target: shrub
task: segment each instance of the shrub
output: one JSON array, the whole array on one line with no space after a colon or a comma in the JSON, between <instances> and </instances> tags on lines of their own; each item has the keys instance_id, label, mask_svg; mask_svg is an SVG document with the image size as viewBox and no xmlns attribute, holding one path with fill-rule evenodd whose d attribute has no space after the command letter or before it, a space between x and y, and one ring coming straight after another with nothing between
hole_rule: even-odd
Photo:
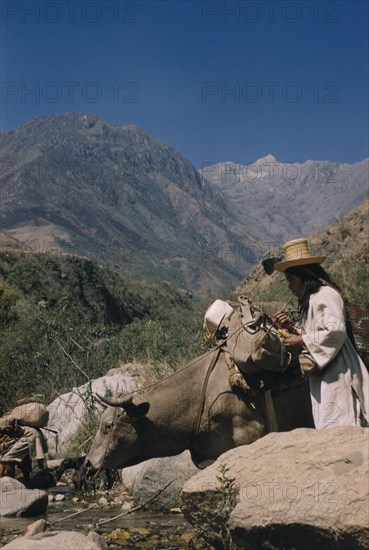
<instances>
[{"instance_id":1,"label":"shrub","mask_svg":"<svg viewBox=\"0 0 369 550\"><path fill-rule=\"evenodd\" d=\"M75 386L86 382L86 377L93 378L100 376L123 362L135 360L153 362L158 375L160 363L166 363L174 368L183 361L198 353L201 334L202 307L169 283L160 281L143 281L127 277L96 265L90 260L74 257L54 256L8 252L0 254L0 309L2 328L0 335L0 414L14 405L17 399L37 393L42 393L46 403Z\"/></svg>"}]
</instances>

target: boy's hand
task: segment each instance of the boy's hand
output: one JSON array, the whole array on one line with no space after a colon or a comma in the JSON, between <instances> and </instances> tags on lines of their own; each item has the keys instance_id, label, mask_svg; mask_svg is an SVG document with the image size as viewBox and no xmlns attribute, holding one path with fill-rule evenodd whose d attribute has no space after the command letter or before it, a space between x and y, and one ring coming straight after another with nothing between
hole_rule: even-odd
<instances>
[{"instance_id":1,"label":"boy's hand","mask_svg":"<svg viewBox=\"0 0 369 550\"><path fill-rule=\"evenodd\" d=\"M289 317L286 313L282 312L281 313L277 313L273 319L273 323L274 321L277 326L284 328L290 331L293 327L292 323Z\"/></svg>"},{"instance_id":2,"label":"boy's hand","mask_svg":"<svg viewBox=\"0 0 369 550\"><path fill-rule=\"evenodd\" d=\"M295 349L304 347L304 342L301 336L293 334L288 337L284 339L284 343L288 348Z\"/></svg>"}]
</instances>

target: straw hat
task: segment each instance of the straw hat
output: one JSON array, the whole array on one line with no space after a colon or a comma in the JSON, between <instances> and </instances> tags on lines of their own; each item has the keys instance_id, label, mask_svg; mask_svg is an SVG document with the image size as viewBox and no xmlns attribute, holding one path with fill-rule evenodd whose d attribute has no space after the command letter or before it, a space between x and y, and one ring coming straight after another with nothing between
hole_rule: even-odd
<instances>
[{"instance_id":1,"label":"straw hat","mask_svg":"<svg viewBox=\"0 0 369 550\"><path fill-rule=\"evenodd\" d=\"M307 239L302 238L300 239L296 239L288 242L283 245L285 257L285 260L277 263L274 265L274 269L278 271L283 272L287 269L294 266L299 266L311 264L321 264L325 260L326 256L312 256L309 251L308 243Z\"/></svg>"}]
</instances>

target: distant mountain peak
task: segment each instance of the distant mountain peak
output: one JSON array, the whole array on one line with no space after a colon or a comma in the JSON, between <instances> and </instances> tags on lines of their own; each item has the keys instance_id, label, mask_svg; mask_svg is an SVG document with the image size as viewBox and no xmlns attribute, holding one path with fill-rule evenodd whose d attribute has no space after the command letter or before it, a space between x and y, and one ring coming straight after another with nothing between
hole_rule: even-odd
<instances>
[{"instance_id":1,"label":"distant mountain peak","mask_svg":"<svg viewBox=\"0 0 369 550\"><path fill-rule=\"evenodd\" d=\"M256 160L254 164L269 163L273 162L277 162L276 158L271 154L267 154L267 155L257 160Z\"/></svg>"}]
</instances>

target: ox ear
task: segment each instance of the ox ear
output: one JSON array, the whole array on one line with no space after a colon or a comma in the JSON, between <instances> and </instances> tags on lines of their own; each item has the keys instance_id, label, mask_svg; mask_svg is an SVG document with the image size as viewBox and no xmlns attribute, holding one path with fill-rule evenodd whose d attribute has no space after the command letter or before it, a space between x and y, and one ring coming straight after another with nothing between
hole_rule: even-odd
<instances>
[{"instance_id":1,"label":"ox ear","mask_svg":"<svg viewBox=\"0 0 369 550\"><path fill-rule=\"evenodd\" d=\"M129 418L138 418L147 414L150 408L150 404L148 402L144 402L137 405L131 401L124 404L123 407Z\"/></svg>"}]
</instances>

